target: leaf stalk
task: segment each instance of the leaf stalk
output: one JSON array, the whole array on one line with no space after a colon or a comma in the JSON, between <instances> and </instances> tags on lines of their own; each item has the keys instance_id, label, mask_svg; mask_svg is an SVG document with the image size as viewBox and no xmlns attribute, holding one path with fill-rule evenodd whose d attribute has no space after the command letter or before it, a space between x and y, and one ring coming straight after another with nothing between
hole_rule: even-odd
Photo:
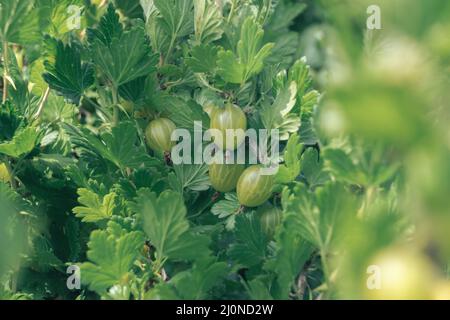
<instances>
[{"instance_id":1,"label":"leaf stalk","mask_svg":"<svg viewBox=\"0 0 450 320\"><path fill-rule=\"evenodd\" d=\"M36 112L35 118L38 119L42 113L46 102L48 99L50 91L50 87L47 87L41 100L39 104L37 114Z\"/></svg>"},{"instance_id":2,"label":"leaf stalk","mask_svg":"<svg viewBox=\"0 0 450 320\"><path fill-rule=\"evenodd\" d=\"M4 162L5 166L7 170L11 187L15 190L18 188L17 183L15 177L15 173L13 169L12 168L11 163L9 158L8 156Z\"/></svg>"},{"instance_id":3,"label":"leaf stalk","mask_svg":"<svg viewBox=\"0 0 450 320\"><path fill-rule=\"evenodd\" d=\"M8 52L8 42L4 40L3 45L3 92L2 103L5 103L8 97L8 84L9 70L8 63L9 65Z\"/></svg>"}]
</instances>

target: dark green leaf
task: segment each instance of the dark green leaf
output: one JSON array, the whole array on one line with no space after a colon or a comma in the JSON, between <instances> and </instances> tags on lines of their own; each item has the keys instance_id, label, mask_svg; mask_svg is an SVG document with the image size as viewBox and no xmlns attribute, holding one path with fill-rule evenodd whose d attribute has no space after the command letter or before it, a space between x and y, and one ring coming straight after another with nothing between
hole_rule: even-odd
<instances>
[{"instance_id":1,"label":"dark green leaf","mask_svg":"<svg viewBox=\"0 0 450 320\"><path fill-rule=\"evenodd\" d=\"M239 264L247 267L251 267L259 264L265 259L267 252L268 239L263 231L259 220L253 212L252 214L240 215L236 217L236 226L235 230L236 242L230 248L229 253L228 251L229 256Z\"/></svg>"},{"instance_id":2,"label":"dark green leaf","mask_svg":"<svg viewBox=\"0 0 450 320\"><path fill-rule=\"evenodd\" d=\"M208 248L209 242L208 237L193 233L190 229L188 221L186 217L186 208L181 195L172 191L165 191L158 197L147 189L142 189L138 191L138 195L136 202L133 206L134 210L141 216L144 222L143 228L150 239L151 244L156 248L159 261L163 261L165 258L176 259L195 260L210 253Z\"/></svg>"},{"instance_id":3,"label":"dark green leaf","mask_svg":"<svg viewBox=\"0 0 450 320\"><path fill-rule=\"evenodd\" d=\"M166 32L174 38L182 37L187 35L193 31L193 5L192 0L153 0L155 6L156 6L162 17L162 24Z\"/></svg>"},{"instance_id":4,"label":"dark green leaf","mask_svg":"<svg viewBox=\"0 0 450 320\"><path fill-rule=\"evenodd\" d=\"M297 178L300 173L301 166L300 165L300 160L301 152L303 147L299 140L299 136L297 134L293 134L289 139L284 153L284 164L280 165L279 169L276 176L276 181L279 183L288 183L293 181Z\"/></svg>"},{"instance_id":5,"label":"dark green leaf","mask_svg":"<svg viewBox=\"0 0 450 320\"><path fill-rule=\"evenodd\" d=\"M78 105L81 97L86 89L90 87L94 82L94 69L90 64L81 62L81 51L80 46L74 43L66 45L62 41L56 40L56 51L54 59L53 61L46 60L44 64L46 72L42 76L52 89L74 104Z\"/></svg>"},{"instance_id":6,"label":"dark green leaf","mask_svg":"<svg viewBox=\"0 0 450 320\"><path fill-rule=\"evenodd\" d=\"M194 72L201 73L213 73L216 67L216 63L218 50L215 46L202 45L204 44L193 47L191 53L191 57L186 58L186 63Z\"/></svg>"},{"instance_id":7,"label":"dark green leaf","mask_svg":"<svg viewBox=\"0 0 450 320\"><path fill-rule=\"evenodd\" d=\"M107 77L109 81L117 87L134 79L148 75L156 70L156 65L158 61L158 56L152 53L147 39L145 35L144 26L142 22L136 23L130 30L124 31L112 6L109 6L108 11L102 19L100 26L96 29L91 29L89 33L89 52L95 64Z\"/></svg>"},{"instance_id":8,"label":"dark green leaf","mask_svg":"<svg viewBox=\"0 0 450 320\"><path fill-rule=\"evenodd\" d=\"M273 289L272 289L274 298L279 299L288 299L293 284L312 254L314 248L304 239L300 228L304 222L302 221L301 217L294 212L284 212L282 224L275 236L276 248L274 257L268 261L265 267L269 270L273 271L276 275L276 281Z\"/></svg>"},{"instance_id":9,"label":"dark green leaf","mask_svg":"<svg viewBox=\"0 0 450 320\"><path fill-rule=\"evenodd\" d=\"M188 189L192 191L204 191L209 189L210 185L209 178L207 174L208 170L208 166L204 164L183 164L181 165L174 165L174 173L169 175L169 182L173 189L181 194Z\"/></svg>"},{"instance_id":10,"label":"dark green leaf","mask_svg":"<svg viewBox=\"0 0 450 320\"><path fill-rule=\"evenodd\" d=\"M169 283L174 286L176 291L181 299L187 299L198 300L208 298L210 289L219 284L221 279L226 276L228 267L226 263L222 262L216 262L211 258L197 260L190 270L178 273Z\"/></svg>"}]
</instances>

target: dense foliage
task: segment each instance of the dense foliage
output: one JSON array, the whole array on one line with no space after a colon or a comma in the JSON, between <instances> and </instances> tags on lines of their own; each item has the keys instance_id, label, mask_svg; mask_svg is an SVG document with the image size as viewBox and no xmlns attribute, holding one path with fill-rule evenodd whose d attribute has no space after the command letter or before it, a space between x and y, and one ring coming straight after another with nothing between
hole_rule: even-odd
<instances>
[{"instance_id":1,"label":"dense foliage","mask_svg":"<svg viewBox=\"0 0 450 320\"><path fill-rule=\"evenodd\" d=\"M450 136L448 127L450 92L449 1L379 1L383 15L383 30L366 30L367 8L372 1L218 0L0 0L0 33L3 83L0 116L0 299L305 299L368 298L430 299L450 297L450 252ZM229 125L220 116L229 111L240 128L280 130L280 168L275 176L258 176L254 167L241 165L173 164L167 150L173 145L168 137L175 127L196 131L195 122L222 130ZM370 290L371 266L381 267L387 277L381 290ZM67 286L74 269L81 280L80 289Z\"/></svg>"}]
</instances>

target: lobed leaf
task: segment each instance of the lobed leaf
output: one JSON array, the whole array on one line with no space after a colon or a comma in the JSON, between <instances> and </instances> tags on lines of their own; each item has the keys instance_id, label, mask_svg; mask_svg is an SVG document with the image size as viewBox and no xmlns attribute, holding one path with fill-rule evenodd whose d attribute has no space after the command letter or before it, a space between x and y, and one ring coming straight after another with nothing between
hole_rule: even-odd
<instances>
[{"instance_id":1,"label":"lobed leaf","mask_svg":"<svg viewBox=\"0 0 450 320\"><path fill-rule=\"evenodd\" d=\"M261 224L259 220L253 212L252 214L240 215L236 217L236 221L235 232L236 242L230 246L228 253L229 256L239 264L246 267L251 267L259 264L263 262L267 255L267 250L268 240L262 229Z\"/></svg>"},{"instance_id":2,"label":"lobed leaf","mask_svg":"<svg viewBox=\"0 0 450 320\"><path fill-rule=\"evenodd\" d=\"M187 211L181 195L173 191L167 190L162 193L157 197L155 193L151 192L147 189L142 189L138 191L138 195L133 206L134 210L140 215L143 221L143 228L150 239L151 244L156 248L159 261L162 261L167 258L174 259L191 260L195 260L209 253L209 238L205 236L193 233L189 225L186 215Z\"/></svg>"},{"instance_id":3,"label":"lobed leaf","mask_svg":"<svg viewBox=\"0 0 450 320\"><path fill-rule=\"evenodd\" d=\"M116 207L115 201L116 197L116 193L110 193L105 196L101 199L99 195L90 190L84 188L80 188L77 193L79 194L78 202L83 205L76 207L72 210L78 218L81 218L83 222L97 222L109 219L111 218L113 214Z\"/></svg>"},{"instance_id":4,"label":"lobed leaf","mask_svg":"<svg viewBox=\"0 0 450 320\"><path fill-rule=\"evenodd\" d=\"M46 71L43 75L44 80L48 83L49 87L72 103L78 105L85 90L89 88L94 82L94 70L91 64L81 62L81 49L79 45L74 43L70 43L66 45L61 40L51 40L55 42L56 50L54 59L44 61L45 71Z\"/></svg>"},{"instance_id":5,"label":"lobed leaf","mask_svg":"<svg viewBox=\"0 0 450 320\"><path fill-rule=\"evenodd\" d=\"M103 230L94 230L91 235L88 244L87 258L93 262L85 262L81 264L81 278L82 282L88 285L90 289L101 295L105 295L108 289L118 284L122 284L129 274L134 262L138 256L141 248L143 247L144 241L143 234L137 231L129 232L125 232L118 238L107 231ZM113 221L108 224L115 224Z\"/></svg>"},{"instance_id":6,"label":"lobed leaf","mask_svg":"<svg viewBox=\"0 0 450 320\"><path fill-rule=\"evenodd\" d=\"M262 45L262 43L264 32L260 25L255 22L253 18L249 17L245 21L242 27L239 41L237 45L236 54L229 50L223 50L219 51L217 64L218 66L218 73L225 81L242 85L253 76L261 72L264 66L264 61L270 54L273 44L269 43Z\"/></svg>"}]
</instances>

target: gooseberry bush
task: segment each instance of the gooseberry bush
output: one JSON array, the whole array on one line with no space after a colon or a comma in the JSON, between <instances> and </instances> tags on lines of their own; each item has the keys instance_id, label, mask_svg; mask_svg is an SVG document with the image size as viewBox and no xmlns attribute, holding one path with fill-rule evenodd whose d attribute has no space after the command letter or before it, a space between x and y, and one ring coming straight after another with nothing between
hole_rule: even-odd
<instances>
[{"instance_id":1,"label":"gooseberry bush","mask_svg":"<svg viewBox=\"0 0 450 320\"><path fill-rule=\"evenodd\" d=\"M430 68L400 67L388 77L377 72L390 64L365 65L370 45L375 48L376 35L363 37L336 17L343 13L311 1L277 0L140 0L114 1L74 0L0 0L0 31L3 83L0 122L0 299L293 299L300 300L346 298L431 299L446 296L448 270L448 198L443 191L449 176L449 145L438 115L444 108L436 107L436 113L419 110L430 104L442 106L446 90L417 89L414 77L429 76ZM194 135L200 122L201 130L252 129L278 130L280 139L276 173L262 176L263 162L238 164L174 163L170 152L177 142L170 138L175 129L184 129ZM442 59L436 65L447 66L445 43L427 48ZM253 151L247 139L235 139L230 145ZM366 11L363 5L355 16L347 17L357 25ZM389 275L378 288L377 266ZM224 139L215 152L229 157ZM438 22L426 39L440 38ZM354 59L344 69L338 54ZM426 227L420 233L416 228L426 215ZM415 34L405 28L400 30L414 39ZM340 71L344 79L331 81L324 78L337 78ZM447 13L448 6L431 12ZM362 43L360 48L348 49L355 43ZM203 147L192 142L192 150ZM429 168L441 168L440 175Z\"/></svg>"}]
</instances>

